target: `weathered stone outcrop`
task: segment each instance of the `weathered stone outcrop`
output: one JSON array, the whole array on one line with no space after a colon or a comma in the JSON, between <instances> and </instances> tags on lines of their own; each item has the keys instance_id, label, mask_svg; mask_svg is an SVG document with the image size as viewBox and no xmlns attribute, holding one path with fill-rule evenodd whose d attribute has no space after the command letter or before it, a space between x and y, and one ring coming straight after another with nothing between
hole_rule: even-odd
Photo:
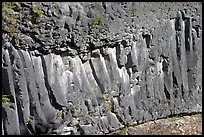
<instances>
[{"instance_id":1,"label":"weathered stone outcrop","mask_svg":"<svg viewBox=\"0 0 204 137\"><path fill-rule=\"evenodd\" d=\"M142 123L147 121L182 113L202 112L202 4L196 2L174 3L118 2L104 2L96 3L76 2L65 2L61 3L53 2L43 2L37 3L33 2L21 3L19 2L13 10L21 15L20 22L15 32L10 32L4 25L2 36L2 93L3 97L8 97L7 101L2 102L2 133L6 135L35 134L106 134L124 126ZM38 12L34 11L37 4L38 6ZM26 16L31 15L31 20ZM37 15L42 11L42 15Z\"/></svg>"}]
</instances>

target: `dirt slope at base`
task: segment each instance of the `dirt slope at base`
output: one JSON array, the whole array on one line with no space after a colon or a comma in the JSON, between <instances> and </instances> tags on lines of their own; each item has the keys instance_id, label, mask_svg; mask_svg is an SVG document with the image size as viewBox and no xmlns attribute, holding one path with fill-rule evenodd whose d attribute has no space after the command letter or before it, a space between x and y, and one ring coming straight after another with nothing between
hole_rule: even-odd
<instances>
[{"instance_id":1,"label":"dirt slope at base","mask_svg":"<svg viewBox=\"0 0 204 137\"><path fill-rule=\"evenodd\" d=\"M155 121L151 121L146 123L134 126L125 127L125 128L118 130L113 133L109 134L110 135L202 135L202 114L194 114L196 115L183 116L160 119Z\"/></svg>"}]
</instances>

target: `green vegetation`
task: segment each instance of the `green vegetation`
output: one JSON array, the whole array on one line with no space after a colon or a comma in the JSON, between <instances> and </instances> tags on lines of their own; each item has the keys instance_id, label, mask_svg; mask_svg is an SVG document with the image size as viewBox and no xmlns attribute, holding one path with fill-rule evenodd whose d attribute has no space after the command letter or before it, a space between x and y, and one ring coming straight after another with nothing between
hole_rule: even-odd
<instances>
[{"instance_id":1,"label":"green vegetation","mask_svg":"<svg viewBox=\"0 0 204 137\"><path fill-rule=\"evenodd\" d=\"M131 127L138 128L139 128L140 125L138 124L134 125Z\"/></svg>"},{"instance_id":2,"label":"green vegetation","mask_svg":"<svg viewBox=\"0 0 204 137\"><path fill-rule=\"evenodd\" d=\"M36 13L37 17L41 17L43 15L43 11L41 10L37 4L34 6L34 12Z\"/></svg>"},{"instance_id":3,"label":"green vegetation","mask_svg":"<svg viewBox=\"0 0 204 137\"><path fill-rule=\"evenodd\" d=\"M121 87L121 83L117 83L117 82L113 84L112 85L111 90L114 90L115 91L119 89L120 91Z\"/></svg>"},{"instance_id":4,"label":"green vegetation","mask_svg":"<svg viewBox=\"0 0 204 137\"><path fill-rule=\"evenodd\" d=\"M107 111L111 111L112 109L112 102L110 101L105 101L105 107Z\"/></svg>"},{"instance_id":5,"label":"green vegetation","mask_svg":"<svg viewBox=\"0 0 204 137\"><path fill-rule=\"evenodd\" d=\"M133 16L138 12L137 8L138 6L136 5L140 3L136 2L133 2L132 4L132 8L130 8L130 12Z\"/></svg>"},{"instance_id":6,"label":"green vegetation","mask_svg":"<svg viewBox=\"0 0 204 137\"><path fill-rule=\"evenodd\" d=\"M89 112L89 115L92 117L97 116L97 113L95 112Z\"/></svg>"},{"instance_id":7,"label":"green vegetation","mask_svg":"<svg viewBox=\"0 0 204 137\"><path fill-rule=\"evenodd\" d=\"M109 94L103 94L104 102L104 106L107 111L111 111L112 109L112 105L113 105L111 101L109 100L108 95Z\"/></svg>"},{"instance_id":8,"label":"green vegetation","mask_svg":"<svg viewBox=\"0 0 204 137\"><path fill-rule=\"evenodd\" d=\"M93 28L97 28L97 26L99 26L103 24L104 20L103 16L99 16L97 17L92 21L91 25Z\"/></svg>"},{"instance_id":9,"label":"green vegetation","mask_svg":"<svg viewBox=\"0 0 204 137\"><path fill-rule=\"evenodd\" d=\"M3 5L11 8L11 9L16 8L16 3L14 2L3 2Z\"/></svg>"},{"instance_id":10,"label":"green vegetation","mask_svg":"<svg viewBox=\"0 0 204 137\"><path fill-rule=\"evenodd\" d=\"M194 68L188 67L187 70L187 72L191 72L193 69Z\"/></svg>"},{"instance_id":11,"label":"green vegetation","mask_svg":"<svg viewBox=\"0 0 204 137\"><path fill-rule=\"evenodd\" d=\"M175 88L174 86L173 90L173 94L175 98L178 94L179 88Z\"/></svg>"},{"instance_id":12,"label":"green vegetation","mask_svg":"<svg viewBox=\"0 0 204 137\"><path fill-rule=\"evenodd\" d=\"M8 103L10 100L10 95L2 95L2 102L4 103Z\"/></svg>"},{"instance_id":13,"label":"green vegetation","mask_svg":"<svg viewBox=\"0 0 204 137\"><path fill-rule=\"evenodd\" d=\"M159 106L159 102L157 101L153 101L153 103L155 106Z\"/></svg>"},{"instance_id":14,"label":"green vegetation","mask_svg":"<svg viewBox=\"0 0 204 137\"><path fill-rule=\"evenodd\" d=\"M58 111L56 114L56 118L59 119L57 118L62 118L62 111Z\"/></svg>"},{"instance_id":15,"label":"green vegetation","mask_svg":"<svg viewBox=\"0 0 204 137\"><path fill-rule=\"evenodd\" d=\"M17 10L19 7L17 2L3 2L2 7L2 29L7 32L11 32L8 34L13 35L15 35L15 33L20 33L20 31L18 27L20 26L21 19L26 19L28 24L28 27L29 25L34 32L35 27L35 23L37 25L39 25L37 19L40 19L38 18L42 17L43 13L42 9L40 9L39 5L35 4L32 12L28 15L24 15L22 14L18 11ZM12 33L14 34L11 34Z\"/></svg>"},{"instance_id":16,"label":"green vegetation","mask_svg":"<svg viewBox=\"0 0 204 137\"><path fill-rule=\"evenodd\" d=\"M2 7L2 18L3 20L2 29L8 32L16 32L16 29L18 25L18 22L17 22L20 18L20 16L18 12L14 12L16 11L14 10L17 6L16 2L3 2Z\"/></svg>"},{"instance_id":17,"label":"green vegetation","mask_svg":"<svg viewBox=\"0 0 204 137\"><path fill-rule=\"evenodd\" d=\"M26 126L28 123L29 125L29 121L30 123L33 119L32 118L32 116L28 116L25 121Z\"/></svg>"},{"instance_id":18,"label":"green vegetation","mask_svg":"<svg viewBox=\"0 0 204 137\"><path fill-rule=\"evenodd\" d=\"M127 135L127 133L123 130L119 130L117 131L112 135Z\"/></svg>"},{"instance_id":19,"label":"green vegetation","mask_svg":"<svg viewBox=\"0 0 204 137\"><path fill-rule=\"evenodd\" d=\"M58 3L54 5L53 8L55 9L56 13L59 13L57 14L61 13L60 7Z\"/></svg>"},{"instance_id":20,"label":"green vegetation","mask_svg":"<svg viewBox=\"0 0 204 137\"><path fill-rule=\"evenodd\" d=\"M167 118L171 121L176 121L180 119L182 117L176 116L175 117L169 118Z\"/></svg>"},{"instance_id":21,"label":"green vegetation","mask_svg":"<svg viewBox=\"0 0 204 137\"><path fill-rule=\"evenodd\" d=\"M36 28L41 26L41 23L43 23L39 21L42 16L43 16L43 12L41 8L40 8L38 4L36 4L34 5L33 14L29 15L28 14L26 18L28 19L29 25L33 33L34 31L35 33Z\"/></svg>"},{"instance_id":22,"label":"green vegetation","mask_svg":"<svg viewBox=\"0 0 204 137\"><path fill-rule=\"evenodd\" d=\"M126 124L125 126L119 129L118 129L114 132L112 132L114 133L110 135L128 135L128 126Z\"/></svg>"},{"instance_id":23,"label":"green vegetation","mask_svg":"<svg viewBox=\"0 0 204 137\"><path fill-rule=\"evenodd\" d=\"M168 99L162 101L164 102L162 103L166 104L170 104L172 102Z\"/></svg>"},{"instance_id":24,"label":"green vegetation","mask_svg":"<svg viewBox=\"0 0 204 137\"><path fill-rule=\"evenodd\" d=\"M30 15L28 15L23 17L27 18L25 19L32 20L32 16Z\"/></svg>"},{"instance_id":25,"label":"green vegetation","mask_svg":"<svg viewBox=\"0 0 204 137\"><path fill-rule=\"evenodd\" d=\"M100 2L95 2L91 3L92 6L97 13L98 11L100 15L94 18L91 23L91 27L95 29L99 26L101 26L104 22L104 15L101 4Z\"/></svg>"},{"instance_id":26,"label":"green vegetation","mask_svg":"<svg viewBox=\"0 0 204 137\"><path fill-rule=\"evenodd\" d=\"M101 7L99 2L93 2L92 4L95 9L99 11L101 11Z\"/></svg>"}]
</instances>

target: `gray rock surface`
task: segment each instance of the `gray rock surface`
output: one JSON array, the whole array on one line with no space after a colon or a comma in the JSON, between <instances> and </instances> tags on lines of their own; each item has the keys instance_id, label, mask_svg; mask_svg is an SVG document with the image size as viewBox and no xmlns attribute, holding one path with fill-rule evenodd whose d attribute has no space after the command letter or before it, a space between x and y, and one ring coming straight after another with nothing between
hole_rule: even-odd
<instances>
[{"instance_id":1,"label":"gray rock surface","mask_svg":"<svg viewBox=\"0 0 204 137\"><path fill-rule=\"evenodd\" d=\"M2 35L2 100L2 134L7 135L52 134L70 135L75 134L83 134L87 135L96 134L107 134L120 128L129 125L139 124L147 121L182 113L202 112L202 4L197 2L89 2L17 2L16 8L12 8L7 5L2 5L21 17L16 19L16 24L7 22L13 17L3 14Z\"/></svg>"}]
</instances>

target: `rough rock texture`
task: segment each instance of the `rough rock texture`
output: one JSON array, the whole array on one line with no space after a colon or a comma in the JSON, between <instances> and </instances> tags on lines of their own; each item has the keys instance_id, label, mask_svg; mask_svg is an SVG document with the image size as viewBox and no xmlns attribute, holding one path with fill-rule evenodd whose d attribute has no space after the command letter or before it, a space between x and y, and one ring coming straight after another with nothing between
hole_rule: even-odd
<instances>
[{"instance_id":1,"label":"rough rock texture","mask_svg":"<svg viewBox=\"0 0 204 137\"><path fill-rule=\"evenodd\" d=\"M198 114L190 115L189 114L186 116L177 116L159 119L154 121L151 121L143 123L144 124L130 126L119 129L113 132L108 134L109 135L202 135L202 114Z\"/></svg>"},{"instance_id":2,"label":"rough rock texture","mask_svg":"<svg viewBox=\"0 0 204 137\"><path fill-rule=\"evenodd\" d=\"M16 30L11 32L3 20L2 47L2 95L9 95L9 100L2 103L2 134L62 134L66 135L73 134L107 134L126 125L130 125L142 123L147 121L182 113L202 112L202 11L202 7L201 3L195 2L192 3L188 2L180 3L168 2L161 3L143 2L90 2L64 2L60 3L56 2L29 2L19 3L13 10L21 15L17 25Z\"/></svg>"}]
</instances>

